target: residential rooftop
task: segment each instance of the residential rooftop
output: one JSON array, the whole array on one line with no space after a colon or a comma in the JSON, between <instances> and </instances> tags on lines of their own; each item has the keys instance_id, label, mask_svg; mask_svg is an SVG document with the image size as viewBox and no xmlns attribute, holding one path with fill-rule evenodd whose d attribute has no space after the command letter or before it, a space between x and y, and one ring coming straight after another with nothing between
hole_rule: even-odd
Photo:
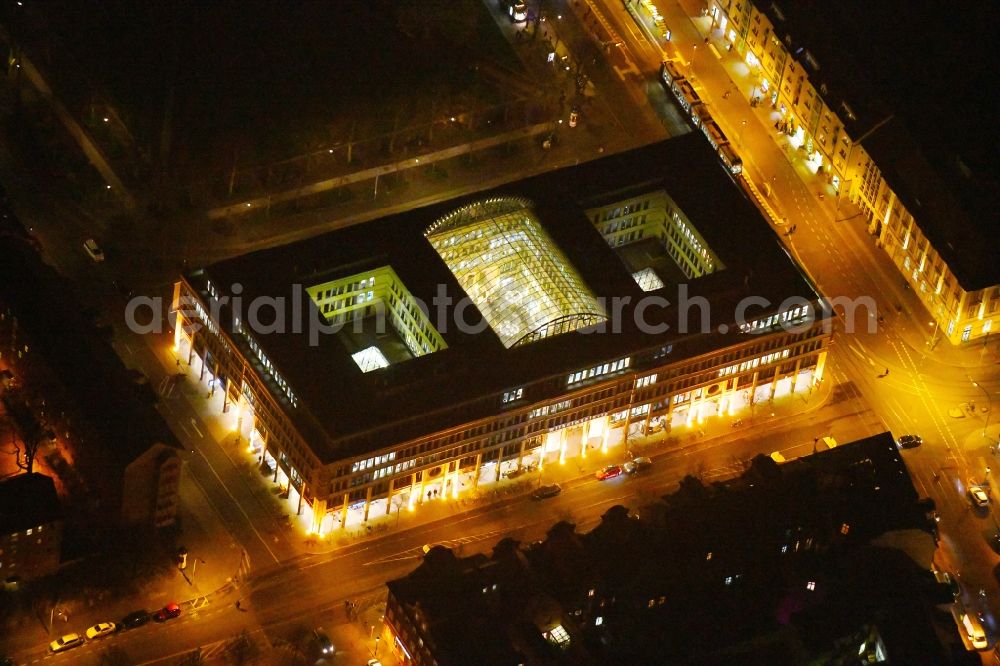
<instances>
[{"instance_id":1,"label":"residential rooftop","mask_svg":"<svg viewBox=\"0 0 1000 666\"><path fill-rule=\"evenodd\" d=\"M50 477L37 473L14 475L0 482L0 535L9 535L54 522L63 518L62 508L53 481Z\"/></svg>"},{"instance_id":2,"label":"residential rooftop","mask_svg":"<svg viewBox=\"0 0 1000 666\"><path fill-rule=\"evenodd\" d=\"M753 317L771 314L790 296L814 303L817 295L760 214L740 190L701 136L693 134L354 226L289 245L252 253L187 273L184 277L207 303L210 289L218 298L239 291L246 325L248 305L261 296L304 305L301 332L251 334L257 353L237 334L246 355L262 357L257 372L272 379L273 391L320 456L328 461L363 452L343 439L391 422L403 428L398 436L412 437L496 414L502 409L498 395L524 387L520 405L567 393L568 375L628 357L639 369L657 353L685 359L736 343L743 335L734 324L737 303L749 294L766 298L773 306L749 311ZM639 284L635 259L615 252L598 229L602 205L623 219L650 197L670 200L683 218L665 222L686 230L690 251L683 270L663 274L664 288L653 291ZM413 298L427 305L429 312L423 319L412 309L416 339L384 341L394 332L321 335L310 345L308 321L324 319L319 309L336 303L342 288L364 303ZM643 313L647 322L668 324L666 332L642 332L635 323L636 305L645 294L669 300L668 308L655 304ZM678 290L683 284L690 298L703 297L711 304L710 333L698 334L700 307L678 307ZM453 300L439 320L435 299L439 288ZM224 306L219 317L225 331L233 331L232 311ZM625 297L620 317L613 316L614 299ZM594 333L592 326L607 319L607 333ZM462 318L474 332L458 330L455 319ZM499 400L484 407L479 399L492 395ZM270 322L272 314L267 307L259 319ZM457 279L446 262L452 262L462 279ZM380 354L361 347L376 343ZM296 284L307 292L294 297ZM390 290L373 299L380 286ZM479 272L469 277L472 262Z\"/></svg>"},{"instance_id":3,"label":"residential rooftop","mask_svg":"<svg viewBox=\"0 0 1000 666\"><path fill-rule=\"evenodd\" d=\"M612 507L592 531L581 534L565 521L552 526L545 540L524 548L508 538L498 543L491 554L459 558L445 548L432 549L412 574L388 583L393 628L420 625L418 633L441 666L466 663L470 646L479 646L482 664L652 663L702 664L731 663L854 663L860 655L876 656L877 644L892 663L944 663L944 653L932 630L932 608L941 595L928 571L935 546L929 522L892 436L885 433L779 466L762 455L741 478L715 487L685 482L677 492L640 511L642 519L630 516L624 507ZM923 541L924 551L918 558L897 544ZM408 633L403 637L412 647L417 637Z\"/></svg>"}]
</instances>

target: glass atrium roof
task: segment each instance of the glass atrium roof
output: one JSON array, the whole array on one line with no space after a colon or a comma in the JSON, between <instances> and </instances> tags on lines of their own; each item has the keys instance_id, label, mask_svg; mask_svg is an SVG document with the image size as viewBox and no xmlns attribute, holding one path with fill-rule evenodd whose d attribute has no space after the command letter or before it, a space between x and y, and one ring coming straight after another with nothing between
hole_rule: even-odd
<instances>
[{"instance_id":1,"label":"glass atrium roof","mask_svg":"<svg viewBox=\"0 0 1000 666\"><path fill-rule=\"evenodd\" d=\"M503 343L507 348L597 324L606 320L605 312L569 261L548 235L534 215L529 200L513 197L489 199L465 206L441 218L425 231L425 235Z\"/></svg>"}]
</instances>

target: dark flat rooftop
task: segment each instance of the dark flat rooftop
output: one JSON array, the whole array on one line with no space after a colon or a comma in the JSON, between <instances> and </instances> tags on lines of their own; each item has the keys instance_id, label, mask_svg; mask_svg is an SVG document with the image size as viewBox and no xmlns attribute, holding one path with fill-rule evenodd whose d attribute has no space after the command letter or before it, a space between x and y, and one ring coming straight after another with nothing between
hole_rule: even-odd
<instances>
[{"instance_id":1,"label":"dark flat rooftop","mask_svg":"<svg viewBox=\"0 0 1000 666\"><path fill-rule=\"evenodd\" d=\"M300 400L298 408L286 407L320 456L332 460L361 452L346 450L335 439L418 417L407 437L498 413L501 401L485 412L471 401L550 377L552 390L528 387L522 405L566 392L565 377L569 373L644 350L673 345L673 357L684 358L732 344L742 335L732 327L737 301L750 294L767 298L775 307L791 295L813 301L816 294L782 247L773 231L732 180L700 134L693 134L516 182L491 190L350 227L297 243L237 257L188 274L185 278L200 290L208 278L224 294L239 282L244 305L259 295L289 299L294 284L310 286L389 264L412 294L430 306L440 284L457 300L465 293L422 233L437 219L463 205L495 196L523 196L534 202L534 213L595 295L608 299L628 296L633 302L623 308L621 332L596 334L569 333L507 350L489 327L477 335L456 330L453 308L446 308L448 328L440 331L449 348L366 374L361 372L335 335L319 335L318 345L309 345L308 325L299 333L255 335L255 339ZM671 329L661 334L642 333L634 324L634 305L644 294L583 212L588 208L659 189L667 191L727 268L688 283L689 297L704 296L711 304L711 334L678 332L679 310L674 288L654 292L672 303L668 308L650 307L645 320L667 322ZM305 293L306 322L320 315ZM483 320L477 309L469 307L463 316L470 324ZM701 311L694 306L688 310L693 332ZM724 323L731 331L718 333Z\"/></svg>"},{"instance_id":2,"label":"dark flat rooftop","mask_svg":"<svg viewBox=\"0 0 1000 666\"><path fill-rule=\"evenodd\" d=\"M16 475L0 482L0 535L6 535L43 525L62 518L62 510L53 481L50 477L37 473Z\"/></svg>"},{"instance_id":3,"label":"dark flat rooftop","mask_svg":"<svg viewBox=\"0 0 1000 666\"><path fill-rule=\"evenodd\" d=\"M967 6L925 2L918 5L900 0L826 2L822 0L799 0L780 4L780 19L773 4L757 4L771 18L779 38L792 40L789 51L805 65L815 85L826 84L829 92L822 96L847 124L850 136L857 139L886 119L892 118L861 141L881 172L967 291L1000 284L1000 262L996 262L997 214L1000 203L1000 136L995 119L998 58L995 49L996 10L985 5ZM818 71L806 64L802 47L812 53L819 65ZM845 100L857 117L853 123L838 107Z\"/></svg>"}]
</instances>

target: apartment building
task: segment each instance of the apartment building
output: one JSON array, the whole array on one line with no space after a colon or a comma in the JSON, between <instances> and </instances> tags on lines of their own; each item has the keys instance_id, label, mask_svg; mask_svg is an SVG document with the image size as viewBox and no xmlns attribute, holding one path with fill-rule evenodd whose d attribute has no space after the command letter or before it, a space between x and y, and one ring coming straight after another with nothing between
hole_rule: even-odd
<instances>
[{"instance_id":1,"label":"apartment building","mask_svg":"<svg viewBox=\"0 0 1000 666\"><path fill-rule=\"evenodd\" d=\"M788 142L802 154L813 171L824 175L845 204L848 200L869 220L869 231L895 264L906 286L918 295L930 314L929 331L957 345L983 339L1000 324L1000 268L991 256L994 233L988 221L995 216L998 194L995 153L976 162L970 156L982 141L988 148L993 124L988 112L978 116L966 99L958 105L951 90L936 97L930 87L925 101L894 95L892 88L906 89L930 86L936 79L922 76L923 68L907 59L912 55L887 48L872 52L851 53L856 46L882 42L912 10L883 2L877 6L811 2L789 3L711 0L706 5L713 24L741 57L754 80L755 94L772 107L788 129ZM932 45L948 38L939 32L914 39L926 45L925 67L941 54ZM978 40L968 31L958 36L969 45L953 49L971 63ZM941 67L958 78L966 67ZM885 80L896 76L898 86L887 86ZM838 202L838 212L851 210ZM914 78L904 81L901 72Z\"/></svg>"}]
</instances>

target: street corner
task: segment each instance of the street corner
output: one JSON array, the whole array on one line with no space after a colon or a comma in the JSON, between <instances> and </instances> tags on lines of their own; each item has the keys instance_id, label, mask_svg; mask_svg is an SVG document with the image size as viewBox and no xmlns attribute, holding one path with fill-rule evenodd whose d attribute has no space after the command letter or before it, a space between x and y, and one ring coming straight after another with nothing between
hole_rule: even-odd
<instances>
[{"instance_id":1,"label":"street corner","mask_svg":"<svg viewBox=\"0 0 1000 666\"><path fill-rule=\"evenodd\" d=\"M967 451L978 447L988 447L988 451L992 456L997 457L1000 461L1000 424L995 424L984 428L979 426L962 439Z\"/></svg>"}]
</instances>

